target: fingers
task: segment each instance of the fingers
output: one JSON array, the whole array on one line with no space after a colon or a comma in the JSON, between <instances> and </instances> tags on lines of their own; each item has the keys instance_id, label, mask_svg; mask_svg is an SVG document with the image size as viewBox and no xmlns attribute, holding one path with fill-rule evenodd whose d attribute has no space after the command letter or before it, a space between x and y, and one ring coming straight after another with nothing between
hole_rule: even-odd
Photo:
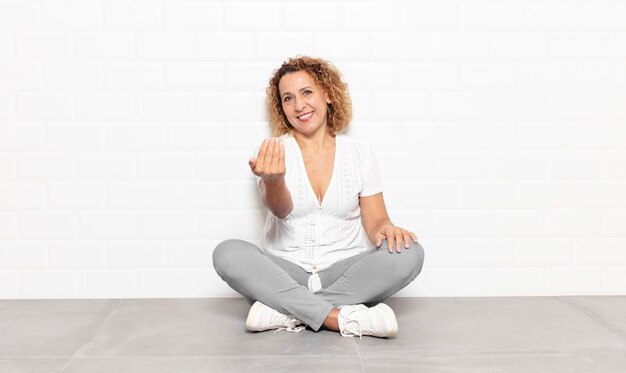
<instances>
[{"instance_id":1,"label":"fingers","mask_svg":"<svg viewBox=\"0 0 626 373\"><path fill-rule=\"evenodd\" d=\"M396 245L395 245L397 253L401 253L402 249L403 240L402 231L398 230L396 230L395 235L395 239Z\"/></svg>"},{"instance_id":2,"label":"fingers","mask_svg":"<svg viewBox=\"0 0 626 373\"><path fill-rule=\"evenodd\" d=\"M387 240L387 244L389 252L389 253L393 253L394 244L396 236L395 235L393 230L391 229L386 229L382 228L384 229L375 234L376 244L377 248L380 248L382 244L383 240Z\"/></svg>"},{"instance_id":3,"label":"fingers","mask_svg":"<svg viewBox=\"0 0 626 373\"><path fill-rule=\"evenodd\" d=\"M401 231L396 229L390 228L385 233L386 238L387 236L387 243L388 249L390 253L393 253L394 249L399 253L401 252L402 238L402 236Z\"/></svg>"},{"instance_id":4,"label":"fingers","mask_svg":"<svg viewBox=\"0 0 626 373\"><path fill-rule=\"evenodd\" d=\"M270 169L272 173L277 174L281 174L283 170L280 163L284 163L284 146L278 138L272 138L271 143L272 141L272 153ZM282 157L282 162L280 161Z\"/></svg>"},{"instance_id":5,"label":"fingers","mask_svg":"<svg viewBox=\"0 0 626 373\"><path fill-rule=\"evenodd\" d=\"M412 232L404 231L403 232L404 248L409 250L412 237Z\"/></svg>"},{"instance_id":6,"label":"fingers","mask_svg":"<svg viewBox=\"0 0 626 373\"><path fill-rule=\"evenodd\" d=\"M265 157L267 149L267 140L264 140L258 150L256 157L250 157L248 163L252 171L252 173L258 176L263 176L263 169Z\"/></svg>"},{"instance_id":7,"label":"fingers","mask_svg":"<svg viewBox=\"0 0 626 373\"><path fill-rule=\"evenodd\" d=\"M382 244L382 242L385 238L385 235L382 233L378 233L376 236L376 245L379 249Z\"/></svg>"},{"instance_id":8,"label":"fingers","mask_svg":"<svg viewBox=\"0 0 626 373\"><path fill-rule=\"evenodd\" d=\"M254 174L267 179L276 179L282 177L285 173L285 155L284 146L279 138L265 138L259 150L256 160L254 157L249 159L249 164Z\"/></svg>"},{"instance_id":9,"label":"fingers","mask_svg":"<svg viewBox=\"0 0 626 373\"><path fill-rule=\"evenodd\" d=\"M266 164L267 164L268 149L269 143L268 139L265 139L262 144L259 153L258 162L259 160L262 166Z\"/></svg>"},{"instance_id":10,"label":"fingers","mask_svg":"<svg viewBox=\"0 0 626 373\"><path fill-rule=\"evenodd\" d=\"M275 171L275 165L277 157L275 153L276 146L276 142L275 138L271 138L269 141L268 150L268 161L267 165L269 169L273 172Z\"/></svg>"},{"instance_id":11,"label":"fingers","mask_svg":"<svg viewBox=\"0 0 626 373\"><path fill-rule=\"evenodd\" d=\"M393 250L396 239L396 236L392 235L388 235L390 236L387 236L387 249L389 250L389 254L393 253Z\"/></svg>"},{"instance_id":12,"label":"fingers","mask_svg":"<svg viewBox=\"0 0 626 373\"><path fill-rule=\"evenodd\" d=\"M387 251L388 249L390 254L393 253L393 250L396 239L396 237L393 233L393 230L391 229L387 229L383 234L387 240Z\"/></svg>"},{"instance_id":13,"label":"fingers","mask_svg":"<svg viewBox=\"0 0 626 373\"><path fill-rule=\"evenodd\" d=\"M248 162L251 169L252 170L254 170L256 163L256 158L253 157L249 159L249 162Z\"/></svg>"},{"instance_id":14,"label":"fingers","mask_svg":"<svg viewBox=\"0 0 626 373\"><path fill-rule=\"evenodd\" d=\"M417 237L414 233L401 228L396 226L390 226L380 232L376 236L376 244L379 248L383 240L386 239L389 253L393 253L395 248L395 252L401 253L403 245L405 249L410 249L411 239L417 243Z\"/></svg>"},{"instance_id":15,"label":"fingers","mask_svg":"<svg viewBox=\"0 0 626 373\"><path fill-rule=\"evenodd\" d=\"M285 152L284 145L281 141L279 148L279 161L278 168L279 166L279 171L284 171L286 166L285 165Z\"/></svg>"}]
</instances>

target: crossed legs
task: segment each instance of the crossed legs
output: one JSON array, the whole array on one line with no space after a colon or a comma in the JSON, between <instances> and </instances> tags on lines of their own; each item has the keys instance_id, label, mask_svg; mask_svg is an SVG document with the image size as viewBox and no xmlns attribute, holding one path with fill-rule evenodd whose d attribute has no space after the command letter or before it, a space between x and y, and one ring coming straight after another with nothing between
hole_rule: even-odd
<instances>
[{"instance_id":1,"label":"crossed legs","mask_svg":"<svg viewBox=\"0 0 626 373\"><path fill-rule=\"evenodd\" d=\"M292 315L316 331L323 327L332 330L338 330L337 319L338 311L337 306L356 304L371 304L383 301L412 282L422 269L424 258L424 251L420 244L411 242L411 246L400 253L388 253L385 240L380 248L374 248L368 252L343 260L320 272L322 287L317 293L310 292L306 286L310 274L295 264L281 258L264 255L254 244L241 240L233 239L221 242L213 251L213 264L219 276L232 288L252 303L257 300L282 313Z\"/></svg>"}]
</instances>

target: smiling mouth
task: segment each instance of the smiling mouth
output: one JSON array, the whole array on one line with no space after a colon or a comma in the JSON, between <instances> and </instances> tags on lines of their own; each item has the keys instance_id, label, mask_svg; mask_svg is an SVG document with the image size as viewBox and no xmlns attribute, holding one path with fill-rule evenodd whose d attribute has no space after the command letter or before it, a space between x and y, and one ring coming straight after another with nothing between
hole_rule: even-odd
<instances>
[{"instance_id":1,"label":"smiling mouth","mask_svg":"<svg viewBox=\"0 0 626 373\"><path fill-rule=\"evenodd\" d=\"M303 114L299 116L297 116L298 119L303 122L306 122L312 118L313 112L308 112L310 113Z\"/></svg>"}]
</instances>

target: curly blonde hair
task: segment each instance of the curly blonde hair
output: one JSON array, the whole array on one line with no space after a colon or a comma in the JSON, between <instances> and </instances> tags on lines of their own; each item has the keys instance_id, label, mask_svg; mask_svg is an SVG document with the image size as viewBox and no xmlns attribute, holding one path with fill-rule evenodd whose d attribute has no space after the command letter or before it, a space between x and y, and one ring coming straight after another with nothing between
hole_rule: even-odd
<instances>
[{"instance_id":1,"label":"curly blonde hair","mask_svg":"<svg viewBox=\"0 0 626 373\"><path fill-rule=\"evenodd\" d=\"M269 81L269 85L266 89L266 103L270 127L274 136L280 136L287 133L293 133L293 127L289 122L283 110L278 86L281 79L286 74L299 71L306 71L327 95L331 102L328 106L328 129L333 136L344 131L352 120L352 104L347 85L342 79L341 73L331 62L322 59L305 56L296 56L285 61L280 68L274 71L273 75Z\"/></svg>"}]
</instances>

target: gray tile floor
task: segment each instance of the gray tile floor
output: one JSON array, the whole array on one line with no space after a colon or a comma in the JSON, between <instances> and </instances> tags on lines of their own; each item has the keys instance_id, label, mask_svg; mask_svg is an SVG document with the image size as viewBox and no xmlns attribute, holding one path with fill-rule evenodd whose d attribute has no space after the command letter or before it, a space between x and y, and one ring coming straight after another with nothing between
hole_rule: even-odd
<instances>
[{"instance_id":1,"label":"gray tile floor","mask_svg":"<svg viewBox=\"0 0 626 373\"><path fill-rule=\"evenodd\" d=\"M113 300L0 300L0 372L38 373L42 372L132 372L136 373L249 371L260 372L481 372L626 372L626 297L607 296L603 297L506 297L484 298L391 298L386 302L395 310L400 327L398 335L393 339L363 338L344 338L330 331L293 333L285 332L250 333L245 331L244 321L249 307L243 299L135 299Z\"/></svg>"}]
</instances>

